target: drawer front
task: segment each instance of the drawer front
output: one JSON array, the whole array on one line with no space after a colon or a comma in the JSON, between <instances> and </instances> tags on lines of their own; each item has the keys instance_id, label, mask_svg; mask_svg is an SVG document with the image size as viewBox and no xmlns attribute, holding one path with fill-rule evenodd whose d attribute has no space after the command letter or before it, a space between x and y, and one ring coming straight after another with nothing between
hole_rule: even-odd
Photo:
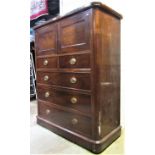
<instances>
[{"instance_id":1,"label":"drawer front","mask_svg":"<svg viewBox=\"0 0 155 155\"><path fill-rule=\"evenodd\" d=\"M61 56L59 58L59 64L60 68L90 68L90 54L77 54L77 55Z\"/></svg>"},{"instance_id":2,"label":"drawer front","mask_svg":"<svg viewBox=\"0 0 155 155\"><path fill-rule=\"evenodd\" d=\"M51 102L54 104L66 107L67 108L68 108L80 111L84 113L90 113L91 111L91 95L88 95L75 92L74 91L70 92L60 90L52 89L51 87L47 86L39 86L37 87L38 91L38 98L44 101Z\"/></svg>"},{"instance_id":3,"label":"drawer front","mask_svg":"<svg viewBox=\"0 0 155 155\"><path fill-rule=\"evenodd\" d=\"M37 84L37 91L38 95L37 93L38 99L50 102L53 102L54 104L54 91L51 87L45 86L38 86Z\"/></svg>"},{"instance_id":4,"label":"drawer front","mask_svg":"<svg viewBox=\"0 0 155 155\"><path fill-rule=\"evenodd\" d=\"M77 89L90 90L90 74L88 73L60 73L58 80L58 85L66 87L75 88Z\"/></svg>"},{"instance_id":5,"label":"drawer front","mask_svg":"<svg viewBox=\"0 0 155 155\"><path fill-rule=\"evenodd\" d=\"M52 54L57 53L57 24L49 24L48 26L41 28L36 31L36 50L37 50L36 54L39 55Z\"/></svg>"},{"instance_id":6,"label":"drawer front","mask_svg":"<svg viewBox=\"0 0 155 155\"><path fill-rule=\"evenodd\" d=\"M74 109L80 111L84 113L86 113L90 114L91 110L91 97L90 95L82 94L75 92L71 92L61 91L55 90L54 97L54 103L56 103L56 104L64 106L68 108Z\"/></svg>"},{"instance_id":7,"label":"drawer front","mask_svg":"<svg viewBox=\"0 0 155 155\"><path fill-rule=\"evenodd\" d=\"M60 52L72 52L81 51L85 50L90 49L90 30L91 24L90 20L91 18L91 11L88 11L81 13L64 19L60 21L59 31L60 33Z\"/></svg>"},{"instance_id":8,"label":"drawer front","mask_svg":"<svg viewBox=\"0 0 155 155\"><path fill-rule=\"evenodd\" d=\"M39 83L51 85L55 85L65 87L80 89L86 90L90 90L91 87L90 82L90 74L88 73L71 73L55 72L44 72L38 71L37 74L37 82Z\"/></svg>"},{"instance_id":9,"label":"drawer front","mask_svg":"<svg viewBox=\"0 0 155 155\"><path fill-rule=\"evenodd\" d=\"M37 71L37 83L39 83L51 85L57 85L58 81L57 83L58 79L58 73L53 72L49 72Z\"/></svg>"},{"instance_id":10,"label":"drawer front","mask_svg":"<svg viewBox=\"0 0 155 155\"><path fill-rule=\"evenodd\" d=\"M59 58L55 57L47 57L45 58L38 58L37 61L37 68L47 68L48 69L53 68L57 68L57 63L58 65L57 59Z\"/></svg>"},{"instance_id":11,"label":"drawer front","mask_svg":"<svg viewBox=\"0 0 155 155\"><path fill-rule=\"evenodd\" d=\"M89 137L91 137L92 133L91 128L91 119L92 118L86 117L72 113L66 112L65 111L56 109L50 106L48 106L40 102L38 103L39 111L38 109L39 116L60 126L71 130L78 133L85 135Z\"/></svg>"}]
</instances>

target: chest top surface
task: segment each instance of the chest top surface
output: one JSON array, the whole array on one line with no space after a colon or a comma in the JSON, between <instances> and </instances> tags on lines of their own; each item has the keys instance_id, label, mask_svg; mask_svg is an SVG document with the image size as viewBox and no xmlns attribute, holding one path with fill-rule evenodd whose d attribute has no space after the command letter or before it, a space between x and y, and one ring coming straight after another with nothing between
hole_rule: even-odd
<instances>
[{"instance_id":1,"label":"chest top surface","mask_svg":"<svg viewBox=\"0 0 155 155\"><path fill-rule=\"evenodd\" d=\"M89 5L75 9L74 10L69 12L66 14L62 16L58 16L54 18L53 18L50 20L40 25L34 26L34 29L37 29L41 27L50 23L54 23L55 22L63 19L73 15L84 11L93 8L91 9L97 8L104 12L105 12L119 19L122 19L123 18L122 15L117 12L109 7L99 2L93 2L89 4Z\"/></svg>"}]
</instances>

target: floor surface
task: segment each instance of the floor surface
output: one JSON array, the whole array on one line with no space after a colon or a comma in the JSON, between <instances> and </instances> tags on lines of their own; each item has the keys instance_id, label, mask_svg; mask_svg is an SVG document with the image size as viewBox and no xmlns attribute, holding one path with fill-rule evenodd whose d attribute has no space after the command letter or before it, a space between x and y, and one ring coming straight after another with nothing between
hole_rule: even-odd
<instances>
[{"instance_id":1,"label":"floor surface","mask_svg":"<svg viewBox=\"0 0 155 155\"><path fill-rule=\"evenodd\" d=\"M36 124L37 106L37 105L36 101L31 101L30 106L31 104L30 110L31 114L30 127L31 125L30 135L30 139L31 139L30 143L31 155L36 154L40 154L45 155L43 154L60 155L70 155L68 154L77 155L92 155L94 154L85 149L63 138L40 126ZM122 131L122 134L120 138L119 138L109 146L106 150L99 154L100 155L123 155L124 153L124 134Z\"/></svg>"}]
</instances>

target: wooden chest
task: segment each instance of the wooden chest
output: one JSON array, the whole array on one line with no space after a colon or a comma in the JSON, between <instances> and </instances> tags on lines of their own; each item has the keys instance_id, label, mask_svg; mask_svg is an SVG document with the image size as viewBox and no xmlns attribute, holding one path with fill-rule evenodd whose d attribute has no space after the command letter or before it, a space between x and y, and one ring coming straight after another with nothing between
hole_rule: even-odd
<instances>
[{"instance_id":1,"label":"wooden chest","mask_svg":"<svg viewBox=\"0 0 155 155\"><path fill-rule=\"evenodd\" d=\"M47 22L42 25L35 27L36 35L35 47L36 51L37 88L38 100L38 110L37 123L66 138L73 142L82 146L95 153L99 153L120 136L121 129L120 124L120 23L121 15L110 8L100 3L91 3L91 5L72 12L64 16Z\"/></svg>"}]
</instances>

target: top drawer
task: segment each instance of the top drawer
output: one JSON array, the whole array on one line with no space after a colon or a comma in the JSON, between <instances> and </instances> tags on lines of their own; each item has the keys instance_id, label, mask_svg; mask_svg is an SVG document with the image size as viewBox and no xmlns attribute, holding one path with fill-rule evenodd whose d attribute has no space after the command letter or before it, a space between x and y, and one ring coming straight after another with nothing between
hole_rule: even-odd
<instances>
[{"instance_id":1,"label":"top drawer","mask_svg":"<svg viewBox=\"0 0 155 155\"><path fill-rule=\"evenodd\" d=\"M64 19L60 21L59 31L60 33L60 52L64 53L65 52L72 52L83 51L89 49L90 49L90 36L91 24L90 20L91 16L91 10L84 12L80 14L75 15Z\"/></svg>"},{"instance_id":2,"label":"top drawer","mask_svg":"<svg viewBox=\"0 0 155 155\"><path fill-rule=\"evenodd\" d=\"M46 26L41 28L36 31L36 50L37 50L36 54L39 55L51 54L55 54L57 51L57 24L50 24Z\"/></svg>"},{"instance_id":3,"label":"top drawer","mask_svg":"<svg viewBox=\"0 0 155 155\"><path fill-rule=\"evenodd\" d=\"M90 68L90 54L78 54L74 55L70 55L60 56L59 59L59 67L62 68Z\"/></svg>"}]
</instances>

